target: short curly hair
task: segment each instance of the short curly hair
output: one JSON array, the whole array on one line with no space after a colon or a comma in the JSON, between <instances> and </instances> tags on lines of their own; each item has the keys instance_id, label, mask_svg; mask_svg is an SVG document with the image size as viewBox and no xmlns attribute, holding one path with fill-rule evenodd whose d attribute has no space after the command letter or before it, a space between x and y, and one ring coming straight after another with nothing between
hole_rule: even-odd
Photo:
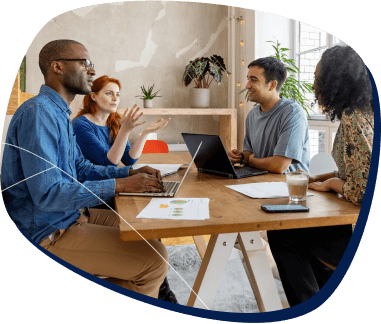
<instances>
[{"instance_id":1,"label":"short curly hair","mask_svg":"<svg viewBox=\"0 0 381 324\"><path fill-rule=\"evenodd\" d=\"M371 106L374 112L373 101L372 86L366 66L358 54L349 46L337 45L326 50L323 54L321 60L321 68L315 80L315 95L317 99L320 94L321 98L321 104L324 108L324 111L330 118L332 122L337 118L340 120L345 109L350 113L355 109L360 109Z\"/></svg>"}]
</instances>

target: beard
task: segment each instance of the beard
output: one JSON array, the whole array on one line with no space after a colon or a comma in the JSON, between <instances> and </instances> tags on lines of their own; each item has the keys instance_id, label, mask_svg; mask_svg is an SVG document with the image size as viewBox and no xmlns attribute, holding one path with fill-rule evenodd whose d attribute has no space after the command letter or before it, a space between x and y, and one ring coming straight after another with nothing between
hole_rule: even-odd
<instances>
[{"instance_id":1,"label":"beard","mask_svg":"<svg viewBox=\"0 0 381 324\"><path fill-rule=\"evenodd\" d=\"M65 89L69 92L74 95L83 95L90 94L91 92L91 87L86 77L78 73L70 75L66 74L64 78L64 83Z\"/></svg>"}]
</instances>

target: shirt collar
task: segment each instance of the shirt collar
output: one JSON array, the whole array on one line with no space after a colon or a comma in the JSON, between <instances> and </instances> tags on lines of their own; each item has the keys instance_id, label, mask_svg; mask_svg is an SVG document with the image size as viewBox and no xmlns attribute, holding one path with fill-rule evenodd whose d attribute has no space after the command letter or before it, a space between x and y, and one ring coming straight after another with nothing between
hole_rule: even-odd
<instances>
[{"instance_id":1,"label":"shirt collar","mask_svg":"<svg viewBox=\"0 0 381 324\"><path fill-rule=\"evenodd\" d=\"M51 88L43 84L42 86L41 84L40 93L41 93L49 97L61 110L69 115L72 113L69 106L65 100L61 97L61 95Z\"/></svg>"}]
</instances>

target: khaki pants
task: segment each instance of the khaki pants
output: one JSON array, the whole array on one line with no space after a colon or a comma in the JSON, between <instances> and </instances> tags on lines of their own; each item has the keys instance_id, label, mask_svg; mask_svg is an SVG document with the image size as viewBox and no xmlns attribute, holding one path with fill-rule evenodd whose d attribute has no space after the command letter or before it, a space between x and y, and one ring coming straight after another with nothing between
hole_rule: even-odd
<instances>
[{"instance_id":1,"label":"khaki pants","mask_svg":"<svg viewBox=\"0 0 381 324\"><path fill-rule=\"evenodd\" d=\"M77 220L75 224L57 234L52 241L48 238L42 241L40 245L58 257L79 268L93 275L108 277L107 281L136 292L156 298L158 297L159 288L167 273L168 265L163 259L168 260L168 255L166 249L162 243L156 240L147 240L156 250L155 252L145 241L138 241L124 242L120 240L119 226L119 217L112 211L108 210L90 209L90 217L86 217L83 213ZM160 253L160 257L156 251Z\"/></svg>"}]
</instances>

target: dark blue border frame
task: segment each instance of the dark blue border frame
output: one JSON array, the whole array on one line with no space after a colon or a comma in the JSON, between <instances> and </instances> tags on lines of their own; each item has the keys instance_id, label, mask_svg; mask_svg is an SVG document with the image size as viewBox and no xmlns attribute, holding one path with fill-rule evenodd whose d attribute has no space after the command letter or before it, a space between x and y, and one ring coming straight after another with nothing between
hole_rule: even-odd
<instances>
[{"instance_id":1,"label":"dark blue border frame","mask_svg":"<svg viewBox=\"0 0 381 324\"><path fill-rule=\"evenodd\" d=\"M37 244L32 240L24 235L27 239L41 251L57 262L78 274L104 287L126 296L146 303L177 312L204 318L233 322L252 323L256 323L280 321L295 318L301 316L314 310L323 304L332 294L341 282L349 267L357 250L360 241L367 221L375 189L377 175L380 151L380 110L380 104L376 85L373 77L371 73L368 69L373 91L375 125L374 128L374 136L372 158L366 192L359 215L355 230L345 253L338 267L326 285L313 297L301 304L287 309L272 312L262 313L232 313L199 309L170 303L156 299L125 289L94 276L76 267L57 257Z\"/></svg>"}]
</instances>

